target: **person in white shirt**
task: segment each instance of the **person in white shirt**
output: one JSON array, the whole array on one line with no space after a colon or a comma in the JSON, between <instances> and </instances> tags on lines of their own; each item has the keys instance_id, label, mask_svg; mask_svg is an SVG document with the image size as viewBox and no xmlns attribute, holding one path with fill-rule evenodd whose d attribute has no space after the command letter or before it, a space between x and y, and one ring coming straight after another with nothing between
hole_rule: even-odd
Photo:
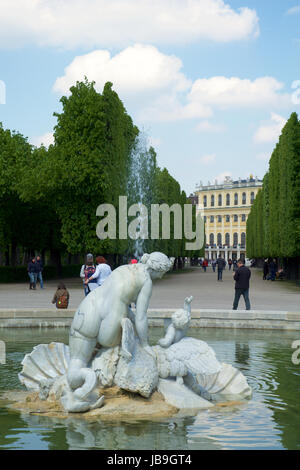
<instances>
[{"instance_id":1,"label":"person in white shirt","mask_svg":"<svg viewBox=\"0 0 300 470\"><path fill-rule=\"evenodd\" d=\"M97 256L96 259L97 265L95 273L86 280L85 283L89 285L90 289L92 286L92 290L102 285L106 279L111 273L112 271L106 260L103 256ZM96 283L91 284L91 280L96 280Z\"/></svg>"},{"instance_id":2,"label":"person in white shirt","mask_svg":"<svg viewBox=\"0 0 300 470\"><path fill-rule=\"evenodd\" d=\"M92 254L90 253L86 255L86 264L82 265L80 273L80 277L82 278L84 289L85 296L87 296L95 287L99 287L95 280L90 285L85 281L89 278L95 273L96 267L93 260L94 259Z\"/></svg>"}]
</instances>

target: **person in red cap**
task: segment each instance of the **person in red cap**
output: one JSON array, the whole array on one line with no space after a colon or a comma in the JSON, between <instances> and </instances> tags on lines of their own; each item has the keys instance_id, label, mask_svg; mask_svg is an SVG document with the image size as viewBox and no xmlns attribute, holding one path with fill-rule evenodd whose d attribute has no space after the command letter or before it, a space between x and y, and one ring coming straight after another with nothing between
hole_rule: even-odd
<instances>
[{"instance_id":1,"label":"person in red cap","mask_svg":"<svg viewBox=\"0 0 300 470\"><path fill-rule=\"evenodd\" d=\"M128 264L137 264L138 263L137 259L131 259L130 263Z\"/></svg>"}]
</instances>

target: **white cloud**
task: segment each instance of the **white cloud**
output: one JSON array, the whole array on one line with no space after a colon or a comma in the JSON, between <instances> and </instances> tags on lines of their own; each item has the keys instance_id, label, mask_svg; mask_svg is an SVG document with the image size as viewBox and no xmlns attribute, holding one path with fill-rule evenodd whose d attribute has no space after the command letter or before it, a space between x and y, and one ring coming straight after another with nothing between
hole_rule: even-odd
<instances>
[{"instance_id":1,"label":"white cloud","mask_svg":"<svg viewBox=\"0 0 300 470\"><path fill-rule=\"evenodd\" d=\"M298 6L296 6L291 8L286 12L288 15L292 15L295 14L300 13L300 5Z\"/></svg>"},{"instance_id":2,"label":"white cloud","mask_svg":"<svg viewBox=\"0 0 300 470\"><path fill-rule=\"evenodd\" d=\"M81 56L77 56L65 69L65 75L57 79L53 87L54 91L62 93L68 93L69 88L76 83L77 80L83 80L85 75L90 81L95 80L97 89L102 90L105 82L109 81L113 82L115 90L123 95L143 93L167 89L176 92L187 90L191 85L191 83L180 70L182 66L181 60L175 56L162 54L158 49L153 46L137 44L129 47L112 57L108 50L96 50L92 52Z\"/></svg>"},{"instance_id":3,"label":"white cloud","mask_svg":"<svg viewBox=\"0 0 300 470\"><path fill-rule=\"evenodd\" d=\"M98 50L76 57L65 69L64 74L56 80L53 87L54 91L63 94L68 94L71 86L86 76L89 81L95 81L97 90L101 92L106 81L111 81L115 89L122 99L126 101L126 107L130 105L137 109L135 116L137 120L144 122L169 122L190 119L202 119L195 130L199 132L221 132L225 128L208 120L214 115L215 110L222 109L252 108L290 106L292 96L283 92L284 85L272 77L261 77L253 80L230 77L217 76L209 78L200 78L193 82L184 74L182 61L174 55L165 55L152 45L135 44L114 55L107 50Z\"/></svg>"},{"instance_id":4,"label":"white cloud","mask_svg":"<svg viewBox=\"0 0 300 470\"><path fill-rule=\"evenodd\" d=\"M197 103L196 107L193 103L182 103L182 100L174 92L173 93L160 95L148 105L141 109L138 114L138 119L142 121L165 122L172 122L180 120L200 118L199 119L209 118L213 115L213 111L210 107Z\"/></svg>"},{"instance_id":5,"label":"white cloud","mask_svg":"<svg viewBox=\"0 0 300 470\"><path fill-rule=\"evenodd\" d=\"M53 133L47 133L41 136L32 137L30 140L31 144L37 147L41 146L42 144L46 147L49 147L49 145L54 144L54 138Z\"/></svg>"},{"instance_id":6,"label":"white cloud","mask_svg":"<svg viewBox=\"0 0 300 470\"><path fill-rule=\"evenodd\" d=\"M208 155L203 155L200 159L201 163L205 165L209 165L215 162L216 156L216 154L206 154Z\"/></svg>"},{"instance_id":7,"label":"white cloud","mask_svg":"<svg viewBox=\"0 0 300 470\"><path fill-rule=\"evenodd\" d=\"M179 97L175 94L169 94L158 99L140 113L143 120L169 121L173 121L181 119L193 119L198 118L204 120L213 116L215 110L219 109L222 110L235 109L275 107L290 106L291 100L291 96L287 93L281 93L284 85L272 77L262 77L252 81L248 79L241 79L237 77L228 77L217 76L206 79L197 79L192 85L188 93L184 96ZM198 131L221 131L206 121L198 126Z\"/></svg>"},{"instance_id":8,"label":"white cloud","mask_svg":"<svg viewBox=\"0 0 300 470\"><path fill-rule=\"evenodd\" d=\"M283 89L284 85L272 77L261 77L252 81L248 79L243 79L236 77L230 77L216 76L208 79L199 79L195 81L188 96L188 101L195 104L200 103L203 105L213 106L220 109L225 109L237 107L246 107L250 108L257 107L265 107L266 105L279 106L286 104L290 104L290 95L278 93Z\"/></svg>"},{"instance_id":9,"label":"white cloud","mask_svg":"<svg viewBox=\"0 0 300 470\"><path fill-rule=\"evenodd\" d=\"M276 143L281 133L282 129L286 123L286 119L279 115L271 112L271 118L269 122L260 126L254 135L254 141L257 143Z\"/></svg>"},{"instance_id":10,"label":"white cloud","mask_svg":"<svg viewBox=\"0 0 300 470\"><path fill-rule=\"evenodd\" d=\"M214 179L214 181L217 180L219 184L220 183L223 183L226 177L232 177L232 173L229 171L225 171L217 175Z\"/></svg>"},{"instance_id":11,"label":"white cloud","mask_svg":"<svg viewBox=\"0 0 300 470\"><path fill-rule=\"evenodd\" d=\"M196 129L197 132L204 133L217 133L222 132L225 130L225 126L213 123L209 121L205 120L197 124Z\"/></svg>"},{"instance_id":12,"label":"white cloud","mask_svg":"<svg viewBox=\"0 0 300 470\"><path fill-rule=\"evenodd\" d=\"M235 10L222 0L83 0L1 0L0 35L0 43L1 47L23 46L27 44L36 44L40 46L50 46L68 48L83 47L121 47L137 42L175 44L189 43L201 40L210 40L220 42L226 42L246 39L257 36L259 32L257 11L247 8L241 8Z\"/></svg>"}]
</instances>

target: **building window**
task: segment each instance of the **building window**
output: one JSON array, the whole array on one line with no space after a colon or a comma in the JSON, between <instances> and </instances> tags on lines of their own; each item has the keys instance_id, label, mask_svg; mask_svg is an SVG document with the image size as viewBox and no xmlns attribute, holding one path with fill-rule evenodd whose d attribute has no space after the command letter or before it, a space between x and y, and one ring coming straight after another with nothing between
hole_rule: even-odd
<instances>
[{"instance_id":1,"label":"building window","mask_svg":"<svg viewBox=\"0 0 300 470\"><path fill-rule=\"evenodd\" d=\"M220 193L218 196L218 206L222 206L222 196Z\"/></svg>"},{"instance_id":2,"label":"building window","mask_svg":"<svg viewBox=\"0 0 300 470\"><path fill-rule=\"evenodd\" d=\"M203 203L204 207L207 207L207 198L206 194L203 198Z\"/></svg>"},{"instance_id":3,"label":"building window","mask_svg":"<svg viewBox=\"0 0 300 470\"><path fill-rule=\"evenodd\" d=\"M217 235L217 245L220 246L222 245L222 235L223 234L219 233Z\"/></svg>"},{"instance_id":4,"label":"building window","mask_svg":"<svg viewBox=\"0 0 300 470\"><path fill-rule=\"evenodd\" d=\"M233 216L234 222L238 222L238 215L235 215Z\"/></svg>"},{"instance_id":5,"label":"building window","mask_svg":"<svg viewBox=\"0 0 300 470\"><path fill-rule=\"evenodd\" d=\"M246 220L246 215L244 214L242 214L241 219L242 222L245 222Z\"/></svg>"},{"instance_id":6,"label":"building window","mask_svg":"<svg viewBox=\"0 0 300 470\"><path fill-rule=\"evenodd\" d=\"M225 244L228 246L230 246L230 235L231 234L227 233L225 235Z\"/></svg>"},{"instance_id":7,"label":"building window","mask_svg":"<svg viewBox=\"0 0 300 470\"><path fill-rule=\"evenodd\" d=\"M238 205L238 193L235 193L234 196L234 205Z\"/></svg>"},{"instance_id":8,"label":"building window","mask_svg":"<svg viewBox=\"0 0 300 470\"><path fill-rule=\"evenodd\" d=\"M210 246L213 246L214 244L214 235L215 234L211 233L209 238Z\"/></svg>"},{"instance_id":9,"label":"building window","mask_svg":"<svg viewBox=\"0 0 300 470\"><path fill-rule=\"evenodd\" d=\"M207 219L206 215L205 217L204 215L204 223L206 223Z\"/></svg>"},{"instance_id":10,"label":"building window","mask_svg":"<svg viewBox=\"0 0 300 470\"><path fill-rule=\"evenodd\" d=\"M246 235L243 231L241 234L241 247L244 248L245 248L246 242Z\"/></svg>"},{"instance_id":11,"label":"building window","mask_svg":"<svg viewBox=\"0 0 300 470\"><path fill-rule=\"evenodd\" d=\"M234 233L233 236L233 244L236 248L238 244L238 233Z\"/></svg>"},{"instance_id":12,"label":"building window","mask_svg":"<svg viewBox=\"0 0 300 470\"><path fill-rule=\"evenodd\" d=\"M247 193L243 192L242 197L242 204L245 205L246 203L246 194Z\"/></svg>"},{"instance_id":13,"label":"building window","mask_svg":"<svg viewBox=\"0 0 300 470\"><path fill-rule=\"evenodd\" d=\"M229 206L230 206L230 196L229 192L226 196L226 205Z\"/></svg>"},{"instance_id":14,"label":"building window","mask_svg":"<svg viewBox=\"0 0 300 470\"><path fill-rule=\"evenodd\" d=\"M251 192L251 197L250 201L251 199L251 204L253 204L255 197L255 196L254 192Z\"/></svg>"},{"instance_id":15,"label":"building window","mask_svg":"<svg viewBox=\"0 0 300 470\"><path fill-rule=\"evenodd\" d=\"M210 216L210 222L213 223L214 223L214 216Z\"/></svg>"},{"instance_id":16,"label":"building window","mask_svg":"<svg viewBox=\"0 0 300 470\"><path fill-rule=\"evenodd\" d=\"M218 223L221 223L222 221L222 216L220 215L218 215L217 218Z\"/></svg>"},{"instance_id":17,"label":"building window","mask_svg":"<svg viewBox=\"0 0 300 470\"><path fill-rule=\"evenodd\" d=\"M214 207L215 203L215 199L214 195L211 195L211 207Z\"/></svg>"},{"instance_id":18,"label":"building window","mask_svg":"<svg viewBox=\"0 0 300 470\"><path fill-rule=\"evenodd\" d=\"M225 218L226 222L229 223L230 221L230 215L226 215Z\"/></svg>"}]
</instances>

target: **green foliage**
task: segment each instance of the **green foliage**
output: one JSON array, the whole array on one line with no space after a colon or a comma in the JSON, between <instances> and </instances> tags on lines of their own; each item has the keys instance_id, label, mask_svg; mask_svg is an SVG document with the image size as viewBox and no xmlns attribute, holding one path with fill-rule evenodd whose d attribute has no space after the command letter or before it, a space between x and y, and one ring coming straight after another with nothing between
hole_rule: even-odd
<instances>
[{"instance_id":1,"label":"green foliage","mask_svg":"<svg viewBox=\"0 0 300 470\"><path fill-rule=\"evenodd\" d=\"M74 254L91 252L105 254L128 254L132 249L131 240L100 240L95 233L99 219L96 215L97 206L104 203L112 204L118 214L119 196L129 195L128 205L141 202L148 208L149 220L149 232L151 228L151 204L179 204L184 212L184 206L188 201L178 182L170 175L166 169L160 170L157 166L155 151L144 143L141 148L142 137L126 111L123 104L109 82L105 84L102 94L95 91L94 84L86 80L70 88L70 95L61 97L62 111L54 114L58 120L54 130L54 144L47 149L43 146L36 148L32 147L22 135L3 129L0 124L0 246L3 251L15 250L17 246L28 252L36 250L43 251L48 250L54 254L61 252ZM192 254L185 251L185 239L173 240L174 221L171 215L171 240L149 240L145 245L146 251L160 250L171 256L183 256ZM56 271L49 267L48 278L56 275ZM139 158L139 168L133 166L137 153ZM138 189L138 184L143 187L143 195Z\"/></svg>"},{"instance_id":2,"label":"green foliage","mask_svg":"<svg viewBox=\"0 0 300 470\"><path fill-rule=\"evenodd\" d=\"M49 225L53 220L53 214L49 213L47 205L41 203L33 199L30 203L23 201L20 197L23 186L26 186L28 180L23 178L25 174L24 169L32 167L32 148L21 134L5 130L0 124L0 249L7 250L8 244L12 246L14 250L19 244L27 249L41 249L51 244L49 237L50 234ZM37 186L38 173L32 171L32 180Z\"/></svg>"},{"instance_id":3,"label":"green foliage","mask_svg":"<svg viewBox=\"0 0 300 470\"><path fill-rule=\"evenodd\" d=\"M292 258L299 256L300 252L300 124L296 113L292 113L282 132L277 145L272 154L269 164L269 170L264 178L262 191L258 193L248 218L247 227L247 256L252 257L259 257L264 256Z\"/></svg>"}]
</instances>

